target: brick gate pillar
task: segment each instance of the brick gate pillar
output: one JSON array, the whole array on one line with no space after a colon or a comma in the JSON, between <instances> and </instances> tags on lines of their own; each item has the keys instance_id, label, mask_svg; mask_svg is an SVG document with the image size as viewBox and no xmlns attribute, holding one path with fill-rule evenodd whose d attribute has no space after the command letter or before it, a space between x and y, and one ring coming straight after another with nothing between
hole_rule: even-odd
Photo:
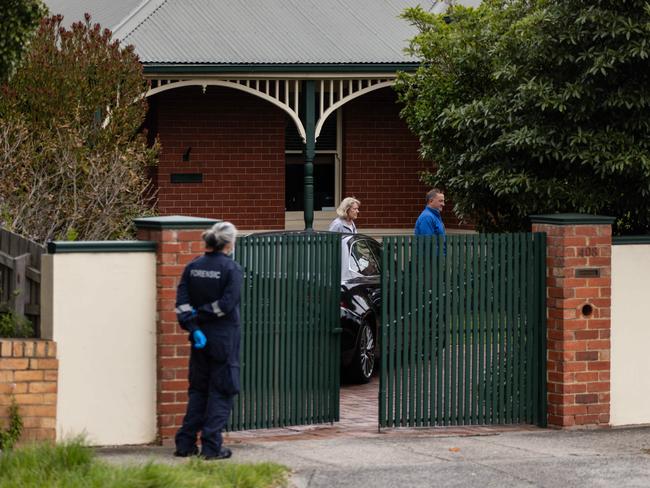
<instances>
[{"instance_id":1,"label":"brick gate pillar","mask_svg":"<svg viewBox=\"0 0 650 488\"><path fill-rule=\"evenodd\" d=\"M186 409L188 381L189 343L187 333L181 329L176 320L175 307L176 289L185 265L191 260L202 253L204 249L201 233L218 221L212 219L176 216L134 219L138 239L157 242L156 276L157 290L156 308L157 334L156 346L157 352L157 398L156 405L158 440L163 443L171 443L176 430L180 427Z\"/></svg>"},{"instance_id":2,"label":"brick gate pillar","mask_svg":"<svg viewBox=\"0 0 650 488\"><path fill-rule=\"evenodd\" d=\"M610 335L611 281L611 226L615 218L577 214L553 214L531 216L533 232L545 232L547 236L547 397L548 425L563 428L578 426L606 426L610 422Z\"/></svg>"}]
</instances>

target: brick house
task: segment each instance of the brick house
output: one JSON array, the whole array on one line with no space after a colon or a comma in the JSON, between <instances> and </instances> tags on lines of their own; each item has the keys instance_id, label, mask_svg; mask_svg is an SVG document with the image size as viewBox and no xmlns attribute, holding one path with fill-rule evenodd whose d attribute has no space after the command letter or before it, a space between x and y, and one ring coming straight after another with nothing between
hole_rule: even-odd
<instances>
[{"instance_id":1,"label":"brick house","mask_svg":"<svg viewBox=\"0 0 650 488\"><path fill-rule=\"evenodd\" d=\"M51 13L62 13L69 22L80 19L85 11L122 41L135 46L151 86L147 94L150 107L146 123L151 137L158 137L162 147L158 167L152 176L158 190L158 210L162 216L179 214L231 220L241 229L256 230L312 227L324 228L334 216L334 209L343 197L352 195L363 201L357 227L371 232L409 231L423 206L427 188L419 181L418 173L433 166L418 156L419 142L399 116L399 108L392 86L399 70L413 70L418 62L403 52L416 30L398 15L414 2L408 0L273 0L221 1L123 0L119 2L64 0L47 0ZM459 227L450 211L444 218L449 228Z\"/></svg>"}]
</instances>

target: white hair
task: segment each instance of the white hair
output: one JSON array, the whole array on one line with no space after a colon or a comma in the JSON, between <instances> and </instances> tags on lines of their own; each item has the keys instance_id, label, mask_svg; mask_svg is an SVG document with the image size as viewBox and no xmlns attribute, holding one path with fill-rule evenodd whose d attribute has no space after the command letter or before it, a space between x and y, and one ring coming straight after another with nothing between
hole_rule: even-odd
<instances>
[{"instance_id":1,"label":"white hair","mask_svg":"<svg viewBox=\"0 0 650 488\"><path fill-rule=\"evenodd\" d=\"M219 251L224 248L226 244L235 242L237 235L237 229L231 222L223 221L215 224L201 235L207 247L209 247Z\"/></svg>"},{"instance_id":2,"label":"white hair","mask_svg":"<svg viewBox=\"0 0 650 488\"><path fill-rule=\"evenodd\" d=\"M361 205L360 201L353 197L345 197L341 202L339 206L336 211L338 217L343 218L348 218L347 213L350 208L355 204L359 206Z\"/></svg>"}]
</instances>

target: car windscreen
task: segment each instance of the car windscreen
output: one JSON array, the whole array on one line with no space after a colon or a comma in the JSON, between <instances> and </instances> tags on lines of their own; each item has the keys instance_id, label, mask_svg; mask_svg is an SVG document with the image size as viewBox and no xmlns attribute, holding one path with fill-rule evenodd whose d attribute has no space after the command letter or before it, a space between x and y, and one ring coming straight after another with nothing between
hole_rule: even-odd
<instances>
[{"instance_id":1,"label":"car windscreen","mask_svg":"<svg viewBox=\"0 0 650 488\"><path fill-rule=\"evenodd\" d=\"M380 274L380 267L378 258L373 251L370 241L366 240L358 240L352 244L349 265L350 270L364 276L376 276Z\"/></svg>"}]
</instances>

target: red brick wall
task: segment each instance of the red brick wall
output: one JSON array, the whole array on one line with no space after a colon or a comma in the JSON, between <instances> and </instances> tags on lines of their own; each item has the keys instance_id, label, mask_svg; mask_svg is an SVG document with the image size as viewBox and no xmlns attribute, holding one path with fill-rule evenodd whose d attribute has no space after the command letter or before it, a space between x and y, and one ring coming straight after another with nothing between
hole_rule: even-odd
<instances>
[{"instance_id":1,"label":"red brick wall","mask_svg":"<svg viewBox=\"0 0 650 488\"><path fill-rule=\"evenodd\" d=\"M217 87L207 87L207 92L203 95L200 87L189 87L164 92L154 97L157 130L162 147L157 175L158 188L158 208L161 215L187 215L228 220L240 228L251 229L284 228L284 143L285 115L282 110L258 98L236 90ZM203 184L170 184L170 176L172 172L203 173ZM182 162L182 156L189 145L191 149L189 162Z\"/></svg>"},{"instance_id":2,"label":"red brick wall","mask_svg":"<svg viewBox=\"0 0 650 488\"><path fill-rule=\"evenodd\" d=\"M547 232L547 352L548 422L551 426L561 427L609 425L610 416L610 391L611 271L611 225L556 225L535 223L533 227L533 232ZM600 277L576 277L576 268L599 268Z\"/></svg>"},{"instance_id":3,"label":"red brick wall","mask_svg":"<svg viewBox=\"0 0 650 488\"><path fill-rule=\"evenodd\" d=\"M425 195L429 188L419 181L419 172L426 169L433 169L433 163L421 160L418 153L419 142L399 116L399 107L392 89L386 88L360 97L343 106L344 129L343 180L343 196L354 196L362 202L361 210L357 223L357 227L374 228L390 227L403 228L413 227L417 218L425 205ZM452 205L449 201L442 218L448 228L459 228L456 218L451 211Z\"/></svg>"},{"instance_id":4,"label":"red brick wall","mask_svg":"<svg viewBox=\"0 0 650 488\"><path fill-rule=\"evenodd\" d=\"M176 431L182 424L187 402L187 398L190 346L187 333L179 327L175 312L175 304L176 290L185 265L194 258L204 252L204 245L201 236L204 230L160 230L138 229L138 239L158 241L157 258L157 412L158 436L164 444L171 444Z\"/></svg>"},{"instance_id":5,"label":"red brick wall","mask_svg":"<svg viewBox=\"0 0 650 488\"><path fill-rule=\"evenodd\" d=\"M58 364L56 343L51 341L30 339L0 339L0 429L6 428L8 420L8 409L13 394L19 407L19 413L23 421L24 429L20 442L32 441L56 440L56 413L58 381Z\"/></svg>"}]
</instances>

